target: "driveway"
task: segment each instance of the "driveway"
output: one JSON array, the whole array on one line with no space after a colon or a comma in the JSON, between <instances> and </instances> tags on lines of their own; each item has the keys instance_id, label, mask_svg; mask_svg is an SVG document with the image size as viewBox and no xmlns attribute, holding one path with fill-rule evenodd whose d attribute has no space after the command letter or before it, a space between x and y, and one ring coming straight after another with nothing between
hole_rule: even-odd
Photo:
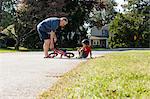
<instances>
[{"instance_id":1,"label":"driveway","mask_svg":"<svg viewBox=\"0 0 150 99\"><path fill-rule=\"evenodd\" d=\"M46 90L54 84L62 75L75 67L81 62L88 60L86 59L78 59L74 58L70 59L65 58L61 59L57 58L53 59L44 59L43 57L43 53L41 52L17 52L15 53L0 53L0 99L35 99L42 91ZM94 57L99 56L106 53L110 53L110 51L93 51L93 55ZM77 55L77 54L75 51L74 53Z\"/></svg>"}]
</instances>

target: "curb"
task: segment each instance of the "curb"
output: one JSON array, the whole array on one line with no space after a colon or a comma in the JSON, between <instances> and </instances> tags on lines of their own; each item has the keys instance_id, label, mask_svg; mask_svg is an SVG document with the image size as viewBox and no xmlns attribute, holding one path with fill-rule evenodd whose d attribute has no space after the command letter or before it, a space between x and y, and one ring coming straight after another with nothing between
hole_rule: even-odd
<instances>
[{"instance_id":1,"label":"curb","mask_svg":"<svg viewBox=\"0 0 150 99\"><path fill-rule=\"evenodd\" d=\"M99 50L95 50L98 51L121 51L134 50L150 50L150 48L117 48L115 49L111 49Z\"/></svg>"}]
</instances>

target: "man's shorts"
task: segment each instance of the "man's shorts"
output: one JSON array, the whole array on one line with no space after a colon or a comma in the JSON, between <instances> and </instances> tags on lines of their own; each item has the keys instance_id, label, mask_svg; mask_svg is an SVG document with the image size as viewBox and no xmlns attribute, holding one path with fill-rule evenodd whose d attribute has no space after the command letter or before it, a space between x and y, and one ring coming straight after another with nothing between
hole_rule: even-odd
<instances>
[{"instance_id":1,"label":"man's shorts","mask_svg":"<svg viewBox=\"0 0 150 99\"><path fill-rule=\"evenodd\" d=\"M41 28L37 27L37 29L39 36L42 41L48 39L50 39L50 34L39 29Z\"/></svg>"}]
</instances>

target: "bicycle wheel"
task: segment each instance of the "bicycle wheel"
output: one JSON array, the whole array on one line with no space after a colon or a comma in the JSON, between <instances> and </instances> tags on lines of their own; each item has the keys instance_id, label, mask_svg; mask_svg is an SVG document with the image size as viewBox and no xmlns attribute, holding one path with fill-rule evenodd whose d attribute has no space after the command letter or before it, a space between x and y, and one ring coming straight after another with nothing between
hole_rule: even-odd
<instances>
[{"instance_id":1,"label":"bicycle wheel","mask_svg":"<svg viewBox=\"0 0 150 99\"><path fill-rule=\"evenodd\" d=\"M59 53L51 53L48 55L52 58L56 57L58 54Z\"/></svg>"},{"instance_id":2,"label":"bicycle wheel","mask_svg":"<svg viewBox=\"0 0 150 99\"><path fill-rule=\"evenodd\" d=\"M69 58L70 58L74 57L74 53L68 52L64 55Z\"/></svg>"}]
</instances>

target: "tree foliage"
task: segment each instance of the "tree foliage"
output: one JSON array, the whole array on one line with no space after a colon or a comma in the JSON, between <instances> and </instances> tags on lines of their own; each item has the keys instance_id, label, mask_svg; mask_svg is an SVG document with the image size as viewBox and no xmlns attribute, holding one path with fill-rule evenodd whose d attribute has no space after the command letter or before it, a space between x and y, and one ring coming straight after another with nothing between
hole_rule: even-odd
<instances>
[{"instance_id":1,"label":"tree foliage","mask_svg":"<svg viewBox=\"0 0 150 99\"><path fill-rule=\"evenodd\" d=\"M63 34L59 35L61 41L58 42L62 42L61 44L67 47L72 44L74 45L72 46L76 46L78 42L77 42L78 40L83 38L86 37L86 31L87 31L83 26L85 22L89 20L90 17L89 16L90 13L94 7L99 9L104 9L105 7L105 6L102 1L101 3L99 0L92 0L88 1L84 0L47 0L42 1L40 0L23 0L22 3L24 7L25 5L29 8L28 9L26 12L26 13L23 18L26 16L27 20L27 22L36 22L32 24L30 23L32 25L36 25L41 21L46 18L49 17L53 16L53 17L57 16L56 17L66 16L69 20L69 23L67 27L62 31L61 32ZM58 34L60 34L60 31L58 28ZM30 39L29 40L25 40L28 41L25 45L28 43ZM27 18L30 17L30 19ZM38 36L36 35L35 35L36 37Z\"/></svg>"},{"instance_id":2,"label":"tree foliage","mask_svg":"<svg viewBox=\"0 0 150 99\"><path fill-rule=\"evenodd\" d=\"M39 39L38 34L36 30L36 25L41 21L46 18L51 17L58 17L65 16L69 19L69 23L68 25L63 31L58 29L58 33L56 34L60 34L62 35L58 35L61 44L67 47L71 45L75 47L77 45L79 38L80 40L86 37L87 28L83 26L85 22L92 24L93 21L90 21L90 12L91 14L94 8L98 11L102 11L102 9L104 9L108 10L110 6L110 4L104 2L108 0L6 0L5 4L7 5L8 2L10 2L11 7L5 7L11 11L8 11L4 10L11 15L9 16L13 16L10 20L6 26L11 25L15 26L14 27L15 32L13 34L11 31L9 32L16 41L16 49L19 49L19 46L23 46L29 48L42 48L41 43ZM8 18L2 17L3 23L7 23ZM107 17L109 18L105 18L106 20L111 18Z\"/></svg>"},{"instance_id":3,"label":"tree foliage","mask_svg":"<svg viewBox=\"0 0 150 99\"><path fill-rule=\"evenodd\" d=\"M14 15L14 11L13 13L14 9L14 1L12 0L0 0L0 27L4 29L5 28L13 23Z\"/></svg>"},{"instance_id":4,"label":"tree foliage","mask_svg":"<svg viewBox=\"0 0 150 99\"><path fill-rule=\"evenodd\" d=\"M113 47L149 47L150 31L149 33L150 25L149 12L150 8L149 6L149 2L145 0L128 0L127 10L128 11L123 14L121 13L117 15L113 21L110 26L110 30L111 32L114 36L110 38L110 46Z\"/></svg>"},{"instance_id":5,"label":"tree foliage","mask_svg":"<svg viewBox=\"0 0 150 99\"><path fill-rule=\"evenodd\" d=\"M102 5L105 5L103 9L100 9L94 8L91 13L90 18L91 23L93 26L97 26L97 28L100 28L106 24L108 24L112 21L115 16L117 12L115 11L114 6L116 6L117 5L115 1L113 0L105 0L105 2L101 2L104 4Z\"/></svg>"}]
</instances>

